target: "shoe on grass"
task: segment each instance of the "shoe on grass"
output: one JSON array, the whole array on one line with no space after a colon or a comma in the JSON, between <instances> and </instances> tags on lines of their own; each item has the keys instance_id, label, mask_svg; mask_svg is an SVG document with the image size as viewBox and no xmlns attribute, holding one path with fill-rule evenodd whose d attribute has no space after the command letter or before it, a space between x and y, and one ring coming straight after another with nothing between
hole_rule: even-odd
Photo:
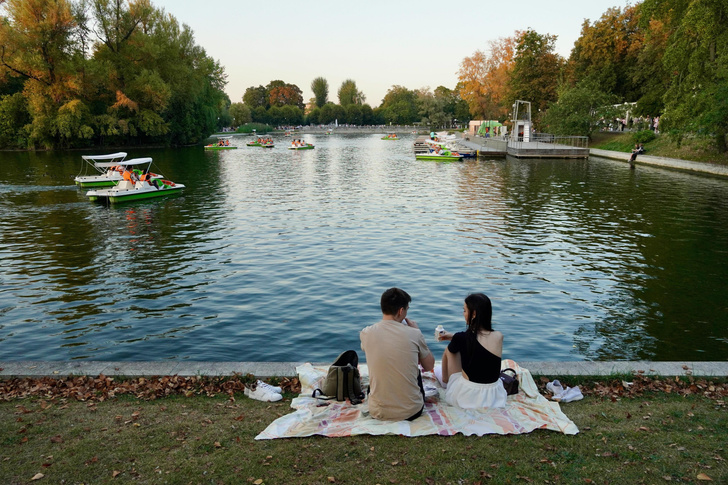
<instances>
[{"instance_id":1,"label":"shoe on grass","mask_svg":"<svg viewBox=\"0 0 728 485\"><path fill-rule=\"evenodd\" d=\"M567 388L567 389L561 397L560 401L565 403L580 400L584 397L579 387L578 386L573 388Z\"/></svg>"},{"instance_id":2,"label":"shoe on grass","mask_svg":"<svg viewBox=\"0 0 728 485\"><path fill-rule=\"evenodd\" d=\"M244 390L244 394L249 398L261 401L268 402L274 402L278 401L282 399L282 395L274 392L269 391L265 388L256 386L254 389L252 389L246 386Z\"/></svg>"},{"instance_id":3,"label":"shoe on grass","mask_svg":"<svg viewBox=\"0 0 728 485\"><path fill-rule=\"evenodd\" d=\"M261 388L265 389L270 392L279 393L277 394L282 394L282 388L278 386L274 386L264 382L260 380L257 380L256 385L257 388Z\"/></svg>"},{"instance_id":4,"label":"shoe on grass","mask_svg":"<svg viewBox=\"0 0 728 485\"><path fill-rule=\"evenodd\" d=\"M564 393L566 389L563 387L559 380L555 380L552 382L550 382L546 384L546 389L553 394L554 399L555 397L560 395Z\"/></svg>"}]
</instances>

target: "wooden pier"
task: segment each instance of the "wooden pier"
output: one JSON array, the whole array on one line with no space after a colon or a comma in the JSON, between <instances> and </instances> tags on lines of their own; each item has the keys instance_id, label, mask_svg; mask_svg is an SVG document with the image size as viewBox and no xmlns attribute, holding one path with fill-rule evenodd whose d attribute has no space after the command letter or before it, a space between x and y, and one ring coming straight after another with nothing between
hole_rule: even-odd
<instances>
[{"instance_id":1,"label":"wooden pier","mask_svg":"<svg viewBox=\"0 0 728 485\"><path fill-rule=\"evenodd\" d=\"M478 157L501 157L512 156L518 158L588 158L589 154L588 143L586 137L555 137L551 135L536 136L533 141L528 142L468 136L453 142L454 148L462 150L474 150ZM426 136L420 136L415 141L413 146L415 154L427 152Z\"/></svg>"}]
</instances>

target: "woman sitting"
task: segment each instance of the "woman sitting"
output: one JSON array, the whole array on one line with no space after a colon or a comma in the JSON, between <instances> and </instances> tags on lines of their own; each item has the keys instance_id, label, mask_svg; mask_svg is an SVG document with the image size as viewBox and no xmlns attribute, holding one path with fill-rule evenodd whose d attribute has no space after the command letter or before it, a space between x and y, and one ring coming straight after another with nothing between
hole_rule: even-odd
<instances>
[{"instance_id":1,"label":"woman sitting","mask_svg":"<svg viewBox=\"0 0 728 485\"><path fill-rule=\"evenodd\" d=\"M435 369L438 378L446 389L446 401L451 405L467 409L474 409L490 407L505 407L506 403L507 393L500 380L501 361L503 338L502 333L491 328L492 308L490 299L483 293L473 293L465 299L463 313L468 328L463 332L440 334L439 340L451 340L443 355L441 369Z\"/></svg>"}]
</instances>

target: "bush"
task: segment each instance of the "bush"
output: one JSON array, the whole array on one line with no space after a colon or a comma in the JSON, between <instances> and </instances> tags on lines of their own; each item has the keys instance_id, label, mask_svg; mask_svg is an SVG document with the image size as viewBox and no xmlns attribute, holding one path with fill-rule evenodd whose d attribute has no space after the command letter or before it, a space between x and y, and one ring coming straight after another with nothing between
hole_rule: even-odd
<instances>
[{"instance_id":1,"label":"bush","mask_svg":"<svg viewBox=\"0 0 728 485\"><path fill-rule=\"evenodd\" d=\"M654 140L656 136L654 132L650 130L644 130L638 131L633 133L633 141L636 143L648 143Z\"/></svg>"}]
</instances>

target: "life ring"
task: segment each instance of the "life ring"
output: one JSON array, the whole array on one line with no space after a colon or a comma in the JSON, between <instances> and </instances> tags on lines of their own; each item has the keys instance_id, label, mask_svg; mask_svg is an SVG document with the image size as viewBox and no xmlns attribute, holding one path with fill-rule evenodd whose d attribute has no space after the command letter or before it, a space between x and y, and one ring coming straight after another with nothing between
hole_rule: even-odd
<instances>
[{"instance_id":1,"label":"life ring","mask_svg":"<svg viewBox=\"0 0 728 485\"><path fill-rule=\"evenodd\" d=\"M175 186L174 182L173 182L169 180L162 180L162 182L163 184L168 186L173 187Z\"/></svg>"}]
</instances>

